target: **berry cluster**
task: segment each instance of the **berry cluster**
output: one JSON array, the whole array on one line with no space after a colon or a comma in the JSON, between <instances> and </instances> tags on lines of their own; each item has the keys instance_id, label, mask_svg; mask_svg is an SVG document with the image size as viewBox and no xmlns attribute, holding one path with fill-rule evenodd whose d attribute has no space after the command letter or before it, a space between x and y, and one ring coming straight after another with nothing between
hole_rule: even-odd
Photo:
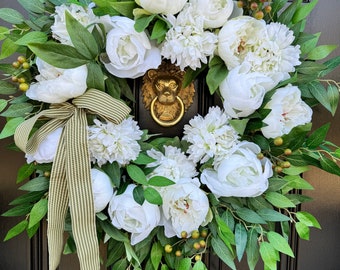
<instances>
[{"instance_id":1,"label":"berry cluster","mask_svg":"<svg viewBox=\"0 0 340 270\"><path fill-rule=\"evenodd\" d=\"M23 91L27 91L29 89L29 85L27 82L27 80L24 75L25 71L29 70L31 65L30 64L28 61L24 56L21 55L17 57L17 60L12 63L12 67L16 69L16 71L14 75L12 77L12 81L19 84L18 85L19 90Z\"/></svg>"},{"instance_id":2,"label":"berry cluster","mask_svg":"<svg viewBox=\"0 0 340 270\"><path fill-rule=\"evenodd\" d=\"M250 15L259 20L264 18L266 14L270 15L272 9L271 6L272 1L270 0L239 0L241 1L237 1L237 5L239 8L243 8L246 15Z\"/></svg>"}]
</instances>

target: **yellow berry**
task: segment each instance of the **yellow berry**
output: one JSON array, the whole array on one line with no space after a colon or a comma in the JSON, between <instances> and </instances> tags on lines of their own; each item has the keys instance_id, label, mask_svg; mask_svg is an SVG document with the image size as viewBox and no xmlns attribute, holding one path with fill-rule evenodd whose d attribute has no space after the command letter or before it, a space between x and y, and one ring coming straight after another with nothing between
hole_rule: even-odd
<instances>
[{"instance_id":1,"label":"yellow berry","mask_svg":"<svg viewBox=\"0 0 340 270\"><path fill-rule=\"evenodd\" d=\"M255 18L259 20L263 19L264 15L265 14L261 11L257 11L254 16Z\"/></svg>"},{"instance_id":2,"label":"yellow berry","mask_svg":"<svg viewBox=\"0 0 340 270\"><path fill-rule=\"evenodd\" d=\"M201 260L201 256L197 254L194 258L196 262L197 261L200 261Z\"/></svg>"},{"instance_id":3,"label":"yellow berry","mask_svg":"<svg viewBox=\"0 0 340 270\"><path fill-rule=\"evenodd\" d=\"M203 229L200 233L201 237L205 238L206 236L207 238L208 233L209 232L205 229Z\"/></svg>"},{"instance_id":4,"label":"yellow berry","mask_svg":"<svg viewBox=\"0 0 340 270\"><path fill-rule=\"evenodd\" d=\"M191 238L195 239L199 238L200 234L198 230L194 230L191 234Z\"/></svg>"},{"instance_id":5,"label":"yellow berry","mask_svg":"<svg viewBox=\"0 0 340 270\"><path fill-rule=\"evenodd\" d=\"M187 238L188 235L186 231L182 231L181 234L182 239L183 238Z\"/></svg>"},{"instance_id":6,"label":"yellow berry","mask_svg":"<svg viewBox=\"0 0 340 270\"><path fill-rule=\"evenodd\" d=\"M204 248L206 246L206 242L204 240L200 240L199 243L201 248Z\"/></svg>"},{"instance_id":7,"label":"yellow berry","mask_svg":"<svg viewBox=\"0 0 340 270\"><path fill-rule=\"evenodd\" d=\"M13 82L17 82L18 81L18 77L16 76L12 76L11 79Z\"/></svg>"},{"instance_id":8,"label":"yellow berry","mask_svg":"<svg viewBox=\"0 0 340 270\"><path fill-rule=\"evenodd\" d=\"M168 245L165 245L164 249L166 253L171 253L172 251L172 246L170 244L166 244Z\"/></svg>"},{"instance_id":9,"label":"yellow berry","mask_svg":"<svg viewBox=\"0 0 340 270\"><path fill-rule=\"evenodd\" d=\"M18 61L14 61L12 64L13 67L15 68L19 68L20 67L20 63Z\"/></svg>"},{"instance_id":10,"label":"yellow berry","mask_svg":"<svg viewBox=\"0 0 340 270\"><path fill-rule=\"evenodd\" d=\"M27 80L23 77L21 77L16 80L20 83L25 83L26 81Z\"/></svg>"},{"instance_id":11,"label":"yellow berry","mask_svg":"<svg viewBox=\"0 0 340 270\"><path fill-rule=\"evenodd\" d=\"M250 6L250 9L254 11L258 9L258 4L256 2L252 2Z\"/></svg>"},{"instance_id":12,"label":"yellow berry","mask_svg":"<svg viewBox=\"0 0 340 270\"><path fill-rule=\"evenodd\" d=\"M237 7L239 8L243 8L243 1L237 1Z\"/></svg>"},{"instance_id":13,"label":"yellow berry","mask_svg":"<svg viewBox=\"0 0 340 270\"><path fill-rule=\"evenodd\" d=\"M275 166L275 169L274 167L275 172L280 173L282 172L283 168L280 166Z\"/></svg>"},{"instance_id":14,"label":"yellow berry","mask_svg":"<svg viewBox=\"0 0 340 270\"><path fill-rule=\"evenodd\" d=\"M175 253L176 256L179 257L183 254L182 253L180 250L177 250Z\"/></svg>"},{"instance_id":15,"label":"yellow berry","mask_svg":"<svg viewBox=\"0 0 340 270\"><path fill-rule=\"evenodd\" d=\"M267 5L264 9L266 13L270 13L272 9L272 7L268 5L268 7Z\"/></svg>"},{"instance_id":16,"label":"yellow berry","mask_svg":"<svg viewBox=\"0 0 340 270\"><path fill-rule=\"evenodd\" d=\"M17 61L22 64L23 63L27 61L26 57L22 56L18 56Z\"/></svg>"},{"instance_id":17,"label":"yellow berry","mask_svg":"<svg viewBox=\"0 0 340 270\"><path fill-rule=\"evenodd\" d=\"M24 62L23 64L22 62L22 67L25 69L29 69L30 68L30 64L28 62Z\"/></svg>"},{"instance_id":18,"label":"yellow berry","mask_svg":"<svg viewBox=\"0 0 340 270\"><path fill-rule=\"evenodd\" d=\"M23 91L27 91L29 89L29 85L26 83L20 83L19 86L19 90Z\"/></svg>"},{"instance_id":19,"label":"yellow berry","mask_svg":"<svg viewBox=\"0 0 340 270\"><path fill-rule=\"evenodd\" d=\"M197 250L201 248L200 243L199 242L196 242L193 244L193 248Z\"/></svg>"},{"instance_id":20,"label":"yellow berry","mask_svg":"<svg viewBox=\"0 0 340 270\"><path fill-rule=\"evenodd\" d=\"M284 154L287 155L287 156L292 154L292 150L288 148L284 150Z\"/></svg>"},{"instance_id":21,"label":"yellow berry","mask_svg":"<svg viewBox=\"0 0 340 270\"><path fill-rule=\"evenodd\" d=\"M279 137L275 138L273 142L274 142L274 145L279 146L281 146L283 144L283 140L282 137Z\"/></svg>"},{"instance_id":22,"label":"yellow berry","mask_svg":"<svg viewBox=\"0 0 340 270\"><path fill-rule=\"evenodd\" d=\"M261 160L262 159L264 158L264 154L261 152L257 154L257 158Z\"/></svg>"},{"instance_id":23,"label":"yellow berry","mask_svg":"<svg viewBox=\"0 0 340 270\"><path fill-rule=\"evenodd\" d=\"M291 165L289 161L284 161L281 166L284 168L289 168Z\"/></svg>"},{"instance_id":24,"label":"yellow berry","mask_svg":"<svg viewBox=\"0 0 340 270\"><path fill-rule=\"evenodd\" d=\"M44 174L45 177L50 177L50 172L49 171L45 171Z\"/></svg>"}]
</instances>

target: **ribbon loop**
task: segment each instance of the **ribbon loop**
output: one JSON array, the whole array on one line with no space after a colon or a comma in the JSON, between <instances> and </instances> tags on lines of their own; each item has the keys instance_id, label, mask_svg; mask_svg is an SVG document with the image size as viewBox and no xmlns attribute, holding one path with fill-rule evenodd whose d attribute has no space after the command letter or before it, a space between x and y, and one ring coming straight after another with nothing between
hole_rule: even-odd
<instances>
[{"instance_id":1,"label":"ribbon loop","mask_svg":"<svg viewBox=\"0 0 340 270\"><path fill-rule=\"evenodd\" d=\"M51 172L48 205L48 228L49 268L53 270L58 267L63 247L63 237L65 216L69 205L71 215L73 235L76 243L81 270L100 270L99 247L96 232L95 212L93 202L90 159L87 138L87 124L86 113L93 113L107 120L117 124L127 117L131 109L123 102L115 99L104 92L94 89L89 89L83 95L72 100L72 104L67 102L56 104L51 104L50 108L41 112L19 125L14 135L15 144L23 151L27 153L34 153L39 145L49 133L60 127L63 129ZM50 119L29 138L31 132L35 124L40 119Z\"/></svg>"}]
</instances>

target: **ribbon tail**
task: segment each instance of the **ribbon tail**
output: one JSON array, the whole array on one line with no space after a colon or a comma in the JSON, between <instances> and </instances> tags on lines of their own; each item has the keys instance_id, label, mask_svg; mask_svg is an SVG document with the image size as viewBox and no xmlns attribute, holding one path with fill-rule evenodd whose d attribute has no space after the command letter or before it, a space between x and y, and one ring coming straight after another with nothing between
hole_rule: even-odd
<instances>
[{"instance_id":1,"label":"ribbon tail","mask_svg":"<svg viewBox=\"0 0 340 270\"><path fill-rule=\"evenodd\" d=\"M87 122L85 110L81 109L76 109L73 117L70 118L65 127L65 140L67 149L66 158L66 176L69 193L72 228L74 238L77 248L77 252L80 263L80 269L85 270L100 270L100 265L99 244L97 239L96 226L96 219L94 207L91 176L90 158L88 149L87 128Z\"/></svg>"},{"instance_id":2,"label":"ribbon tail","mask_svg":"<svg viewBox=\"0 0 340 270\"><path fill-rule=\"evenodd\" d=\"M58 267L63 249L63 238L65 219L66 214L68 206L68 194L66 178L65 167L65 147L63 137L62 135L58 147L58 154L55 158L51 173L50 179L50 183L48 205L48 222L47 235L48 239L49 261L49 269L54 270Z\"/></svg>"}]
</instances>

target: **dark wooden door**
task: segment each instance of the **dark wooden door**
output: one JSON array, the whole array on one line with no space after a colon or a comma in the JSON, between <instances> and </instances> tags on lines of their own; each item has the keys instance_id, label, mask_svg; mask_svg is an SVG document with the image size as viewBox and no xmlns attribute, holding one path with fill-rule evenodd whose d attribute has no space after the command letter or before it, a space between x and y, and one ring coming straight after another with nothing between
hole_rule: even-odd
<instances>
[{"instance_id":1,"label":"dark wooden door","mask_svg":"<svg viewBox=\"0 0 340 270\"><path fill-rule=\"evenodd\" d=\"M323 230L311 230L311 241L297 241L292 233L292 242L297 257L292 260L283 256L279 270L336 270L340 269L339 255L340 251L340 178L324 173L317 169L313 169L305 176L315 187L315 191L310 191L305 194L314 197L314 201L304 205L302 209L310 212L317 217ZM16 218L6 218L0 216L0 270L48 270L47 258L46 229L45 223L35 237L31 240L23 234L7 242L2 242L7 231L21 220ZM338 13L340 9L340 0L334 0L321 1L312 13L306 29L311 33L322 32L320 44L340 44L340 17ZM11 140L0 140L0 212L2 213L9 209L8 203L20 194L15 183L17 169L25 162L23 155L6 149ZM329 134L329 139L340 146L340 109L335 117L331 117L329 113L318 107L314 113L313 120L316 127L327 122L332 122L332 127ZM197 94L193 104L185 119L178 124L175 129L165 129L157 130L172 136L179 133L184 123L196 113L205 113L208 107L214 103L214 99ZM136 105L138 113L137 118L141 124L153 131L158 129L150 121L148 114L144 109L140 98ZM75 255L63 256L59 270L77 270L79 266ZM212 256L207 258L209 270L225 270L229 268L221 263L216 257ZM19 8L17 3L11 0L0 0L0 7L10 7ZM197 93L201 93L204 88L204 82L199 80L196 84ZM340 69L329 76L340 82ZM134 88L137 94L140 88L140 81L134 82ZM246 264L241 263L237 269L247 270ZM336 49L332 56L340 55L340 49ZM1 118L0 129L4 124ZM260 264L257 269L264 269Z\"/></svg>"}]
</instances>

